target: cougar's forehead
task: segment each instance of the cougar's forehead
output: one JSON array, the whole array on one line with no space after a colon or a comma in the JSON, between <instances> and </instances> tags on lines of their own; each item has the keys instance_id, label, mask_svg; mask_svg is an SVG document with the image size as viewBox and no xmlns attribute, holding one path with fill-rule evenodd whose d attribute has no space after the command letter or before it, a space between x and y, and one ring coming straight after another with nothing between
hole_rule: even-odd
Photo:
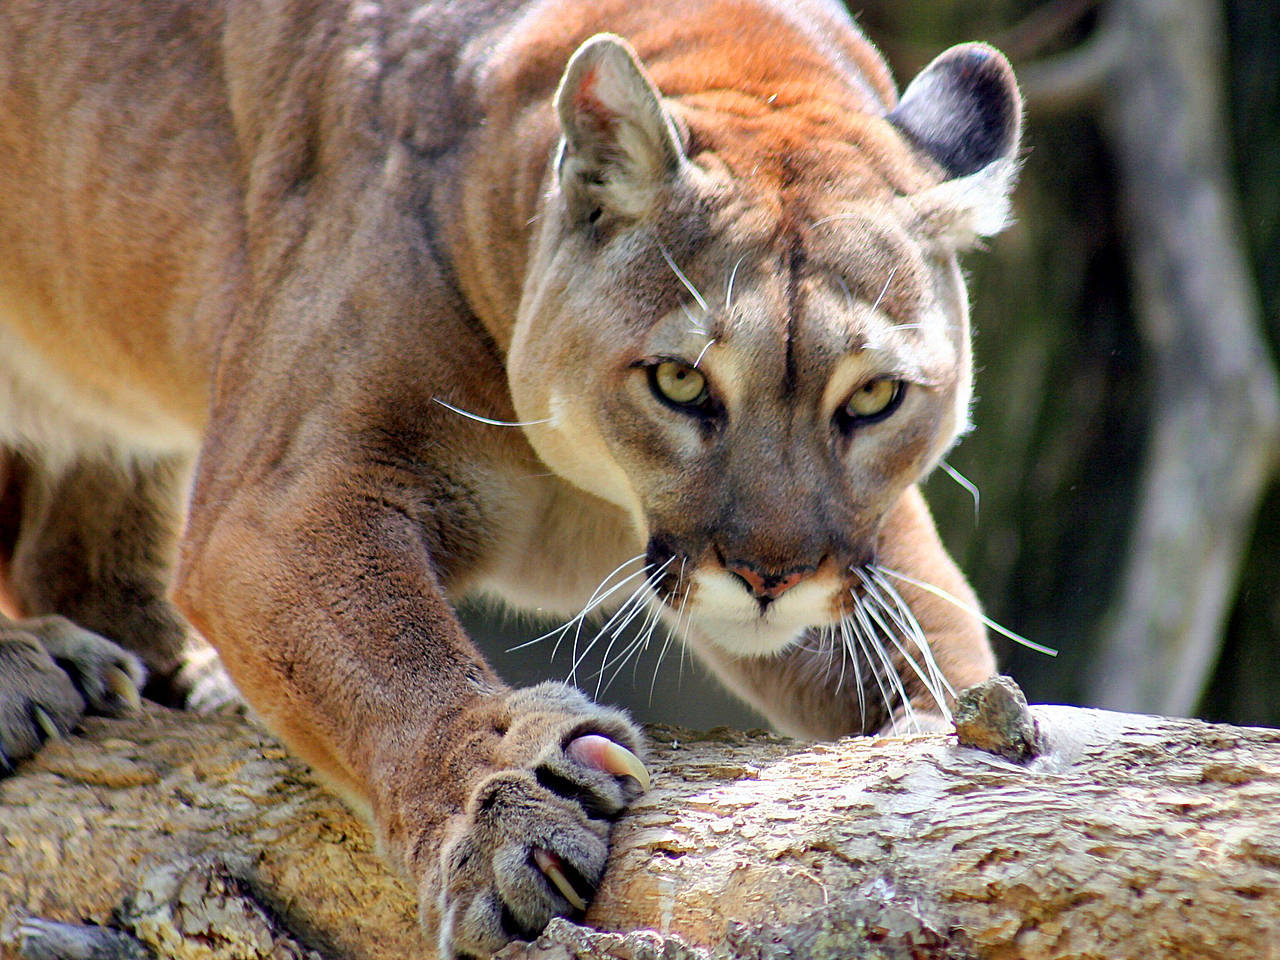
<instances>
[{"instance_id":1,"label":"cougar's forehead","mask_svg":"<svg viewBox=\"0 0 1280 960\"><path fill-rule=\"evenodd\" d=\"M793 395L854 385L835 381L855 379L859 371L909 380L928 386L943 386L954 370L966 330L963 316L951 316L956 306L946 294L953 282L947 264L931 260L895 221L870 209L845 209L765 232L756 224L736 235L732 228L722 232L718 242L664 265L666 284L683 287L681 302L652 329L649 348L653 354L695 359L716 377L731 404L738 392L761 396Z\"/></svg>"}]
</instances>

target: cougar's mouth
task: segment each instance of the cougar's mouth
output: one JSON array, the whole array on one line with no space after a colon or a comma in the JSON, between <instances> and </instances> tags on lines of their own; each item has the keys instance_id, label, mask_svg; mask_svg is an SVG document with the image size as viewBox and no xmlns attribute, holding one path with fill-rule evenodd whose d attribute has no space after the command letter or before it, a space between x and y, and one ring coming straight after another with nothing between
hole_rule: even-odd
<instances>
[{"instance_id":1,"label":"cougar's mouth","mask_svg":"<svg viewBox=\"0 0 1280 960\"><path fill-rule=\"evenodd\" d=\"M714 547L697 561L659 536L650 539L646 555L646 567L655 572L650 579L651 595L662 604L664 615L680 624L681 632L709 642L737 656L764 656L776 654L802 640L806 633L833 623L843 616L841 579L828 569L808 571L804 577L756 578L729 570Z\"/></svg>"}]
</instances>

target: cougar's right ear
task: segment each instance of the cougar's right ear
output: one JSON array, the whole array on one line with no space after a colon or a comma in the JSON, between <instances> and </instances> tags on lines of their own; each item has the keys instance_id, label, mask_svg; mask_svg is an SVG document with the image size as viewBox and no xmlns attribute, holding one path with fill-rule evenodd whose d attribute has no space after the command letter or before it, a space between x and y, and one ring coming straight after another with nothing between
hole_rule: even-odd
<instances>
[{"instance_id":1,"label":"cougar's right ear","mask_svg":"<svg viewBox=\"0 0 1280 960\"><path fill-rule=\"evenodd\" d=\"M1017 152L1021 123L1021 98L1010 64L998 50L983 43L969 43L955 46L942 53L913 79L888 119L903 132L915 146L932 156L952 177L965 177L998 160L1011 157Z\"/></svg>"},{"instance_id":2,"label":"cougar's right ear","mask_svg":"<svg viewBox=\"0 0 1280 960\"><path fill-rule=\"evenodd\" d=\"M642 217L652 206L661 187L675 175L685 158L676 125L662 104L660 94L627 41L610 34L599 34L586 41L571 57L556 94L555 102L563 137L556 165L561 188L574 218L593 222L605 214L631 219Z\"/></svg>"},{"instance_id":3,"label":"cougar's right ear","mask_svg":"<svg viewBox=\"0 0 1280 960\"><path fill-rule=\"evenodd\" d=\"M1022 101L1010 64L998 50L983 43L958 44L942 53L909 84L896 108L886 115L912 145L939 164L947 178L941 184L908 198L921 231L943 244L961 249L1002 230L1008 221L1010 193L1017 177Z\"/></svg>"}]
</instances>

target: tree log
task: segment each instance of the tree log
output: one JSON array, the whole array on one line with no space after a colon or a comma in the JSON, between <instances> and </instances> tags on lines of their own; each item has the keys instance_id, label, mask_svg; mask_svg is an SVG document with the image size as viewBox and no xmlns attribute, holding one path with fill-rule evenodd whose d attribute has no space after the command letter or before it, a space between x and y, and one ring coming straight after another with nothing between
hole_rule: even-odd
<instances>
[{"instance_id":1,"label":"tree log","mask_svg":"<svg viewBox=\"0 0 1280 960\"><path fill-rule=\"evenodd\" d=\"M616 826L611 867L582 926L556 920L536 944L509 946L504 958L951 958L1263 958L1280 956L1280 732L1063 707L1034 707L1040 755L1022 764L958 743L954 734L808 744L761 734L652 729L653 787ZM29 918L120 927L160 956L181 958L428 957L408 890L380 865L368 832L269 736L235 715L202 718L149 707L142 717L86 720L83 736L53 744L0 785L0 957L68 955L55 938L68 931Z\"/></svg>"}]
</instances>

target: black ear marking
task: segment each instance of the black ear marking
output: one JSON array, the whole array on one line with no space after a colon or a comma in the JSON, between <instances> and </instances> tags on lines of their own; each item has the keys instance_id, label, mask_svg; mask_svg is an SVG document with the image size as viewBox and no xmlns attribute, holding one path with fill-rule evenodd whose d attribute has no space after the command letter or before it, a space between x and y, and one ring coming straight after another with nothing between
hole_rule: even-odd
<instances>
[{"instance_id":1,"label":"black ear marking","mask_svg":"<svg viewBox=\"0 0 1280 960\"><path fill-rule=\"evenodd\" d=\"M909 84L899 104L887 117L917 147L938 162L951 177L965 177L998 160L1012 157L1018 146L1021 122L1021 98L1011 66L1001 53L987 44L972 43L955 46L941 54Z\"/></svg>"}]
</instances>

